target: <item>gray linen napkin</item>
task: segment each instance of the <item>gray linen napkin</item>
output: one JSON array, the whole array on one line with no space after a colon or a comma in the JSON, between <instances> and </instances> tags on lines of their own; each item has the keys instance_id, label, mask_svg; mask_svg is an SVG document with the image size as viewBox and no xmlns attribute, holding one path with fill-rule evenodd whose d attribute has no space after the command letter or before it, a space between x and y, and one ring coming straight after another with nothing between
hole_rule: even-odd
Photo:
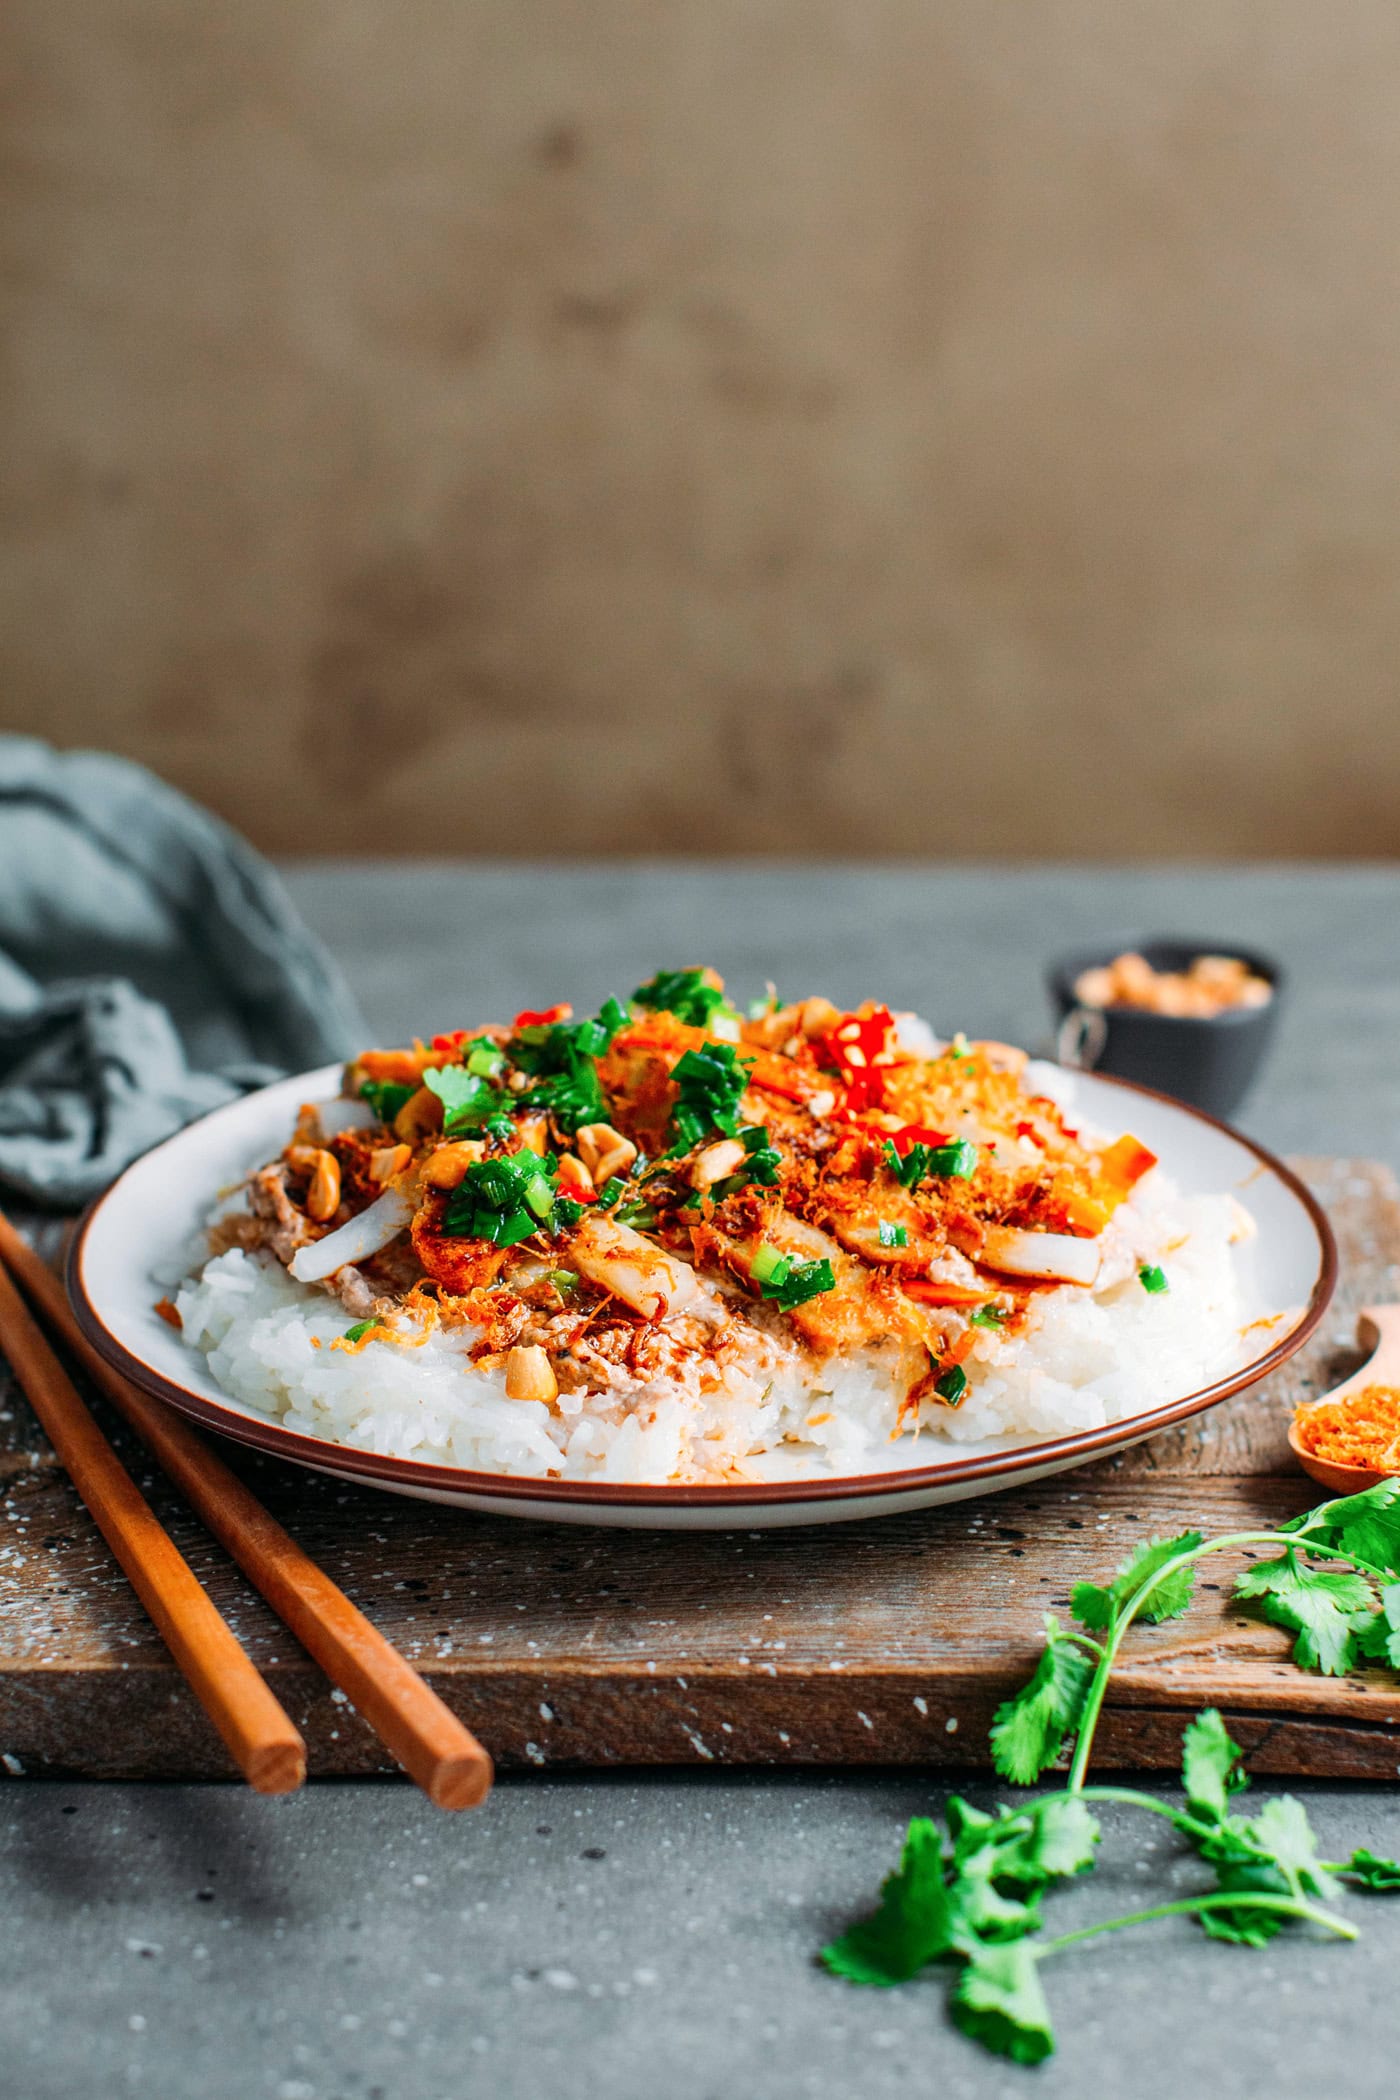
<instances>
[{"instance_id":1,"label":"gray linen napkin","mask_svg":"<svg viewBox=\"0 0 1400 2100\"><path fill-rule=\"evenodd\" d=\"M137 765L100 752L57 753L38 740L0 735L0 1184L46 1204L74 1207L104 1187L131 1159L190 1119L269 1079L347 1055L361 1037L359 1017L339 972L296 913L274 872L235 832Z\"/></svg>"}]
</instances>

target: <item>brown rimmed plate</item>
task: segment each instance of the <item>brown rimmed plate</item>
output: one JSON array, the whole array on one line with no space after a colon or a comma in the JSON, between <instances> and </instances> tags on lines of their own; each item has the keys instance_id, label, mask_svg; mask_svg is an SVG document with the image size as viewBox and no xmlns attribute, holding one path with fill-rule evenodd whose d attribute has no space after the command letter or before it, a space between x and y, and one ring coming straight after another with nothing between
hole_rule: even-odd
<instances>
[{"instance_id":1,"label":"brown rimmed plate","mask_svg":"<svg viewBox=\"0 0 1400 2100\"><path fill-rule=\"evenodd\" d=\"M1325 1215L1296 1175L1261 1147L1203 1113L1121 1080L1055 1071L1053 1083L1084 1121L1112 1135L1130 1127L1186 1193L1235 1191L1253 1214L1258 1233L1235 1251L1246 1315L1237 1355L1211 1383L1099 1428L1049 1439L1008 1438L958 1445L928 1437L901 1439L897 1463L859 1474L800 1473L786 1453L771 1461L772 1477L726 1486L629 1485L485 1473L377 1453L292 1431L223 1393L206 1364L154 1310L218 1192L282 1148L301 1102L330 1099L338 1090L340 1067L332 1066L266 1087L199 1120L136 1161L88 1211L72 1244L68 1282L77 1317L96 1348L129 1378L201 1425L266 1453L326 1474L468 1509L535 1519L645 1528L718 1529L832 1522L921 1507L1022 1485L1144 1439L1249 1387L1292 1355L1315 1328L1329 1302L1336 1278L1336 1250Z\"/></svg>"}]
</instances>

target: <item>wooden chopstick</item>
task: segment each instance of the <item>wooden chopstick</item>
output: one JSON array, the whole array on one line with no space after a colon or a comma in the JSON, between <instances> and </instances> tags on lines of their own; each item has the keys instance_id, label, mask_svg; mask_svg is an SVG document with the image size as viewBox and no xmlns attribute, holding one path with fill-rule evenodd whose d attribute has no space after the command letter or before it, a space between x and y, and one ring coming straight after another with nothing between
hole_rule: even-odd
<instances>
[{"instance_id":1,"label":"wooden chopstick","mask_svg":"<svg viewBox=\"0 0 1400 2100\"><path fill-rule=\"evenodd\" d=\"M6 1270L0 1266L0 1332L5 1352L50 1442L194 1692L250 1785L259 1792L278 1795L298 1788L305 1777L305 1743L114 1452L39 1329Z\"/></svg>"},{"instance_id":2,"label":"wooden chopstick","mask_svg":"<svg viewBox=\"0 0 1400 2100\"><path fill-rule=\"evenodd\" d=\"M174 1411L139 1390L106 1362L79 1329L60 1281L0 1211L0 1263L15 1276L236 1563L432 1801L446 1810L477 1806L491 1789L494 1768L486 1750L413 1668L262 1505L242 1481Z\"/></svg>"}]
</instances>

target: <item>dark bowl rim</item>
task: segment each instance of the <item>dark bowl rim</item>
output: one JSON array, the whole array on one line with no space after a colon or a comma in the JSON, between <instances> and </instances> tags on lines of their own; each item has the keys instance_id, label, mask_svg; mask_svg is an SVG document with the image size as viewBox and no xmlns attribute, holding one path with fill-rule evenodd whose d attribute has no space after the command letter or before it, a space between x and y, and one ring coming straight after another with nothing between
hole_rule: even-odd
<instances>
[{"instance_id":1,"label":"dark bowl rim","mask_svg":"<svg viewBox=\"0 0 1400 2100\"><path fill-rule=\"evenodd\" d=\"M94 1349L119 1373L197 1423L267 1455L317 1470L420 1491L542 1505L668 1510L685 1507L736 1510L764 1506L880 1498L1061 1468L1143 1439L1208 1409L1259 1381L1295 1354L1315 1331L1334 1293L1339 1266L1336 1241L1321 1203L1296 1173L1261 1144L1210 1113L1133 1081L1095 1072L1094 1080L1163 1104L1229 1136L1286 1186L1303 1207L1317 1236L1321 1260L1299 1323L1260 1357L1202 1388L1127 1420L984 1456L886 1473L724 1486L604 1483L504 1475L376 1454L283 1428L208 1399L144 1363L108 1332L85 1292L82 1251L103 1208L130 1168L87 1207L71 1240L66 1269L67 1293L79 1325ZM242 1105L236 1101L210 1113L223 1116Z\"/></svg>"}]
</instances>

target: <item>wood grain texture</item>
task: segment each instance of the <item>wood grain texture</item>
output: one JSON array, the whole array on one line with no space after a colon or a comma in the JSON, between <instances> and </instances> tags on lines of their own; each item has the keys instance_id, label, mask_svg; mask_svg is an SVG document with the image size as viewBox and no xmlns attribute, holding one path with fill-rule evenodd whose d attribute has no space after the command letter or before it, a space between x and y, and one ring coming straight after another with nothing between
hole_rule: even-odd
<instances>
[{"instance_id":1,"label":"wood grain texture","mask_svg":"<svg viewBox=\"0 0 1400 2100\"><path fill-rule=\"evenodd\" d=\"M0 424L0 676L9 726L141 757L279 852L818 852L1110 857L1383 855L1395 851L1400 751L1393 668L1400 646L1400 364L1393 343L1400 25L1390 4L1184 0L1159 9L1074 0L1011 12L969 0L714 0L692 7L507 0L252 0L213 19L174 0L7 6L2 245L9 354Z\"/></svg>"},{"instance_id":2,"label":"wood grain texture","mask_svg":"<svg viewBox=\"0 0 1400 2100\"><path fill-rule=\"evenodd\" d=\"M1104 1464L1008 1495L894 1519L822 1529L684 1537L504 1523L372 1494L228 1450L236 1469L506 1766L654 1763L982 1764L991 1713L1032 1661L1044 1610L1065 1609L1074 1580L1101 1577L1140 1540L1195 1525L1209 1534L1283 1518L1316 1499L1290 1460L1282 1431L1296 1399L1323 1389L1346 1363L1360 1301L1400 1293L1400 1192L1388 1170L1367 1162L1301 1162L1330 1211L1341 1243L1343 1285L1332 1314L1293 1366L1209 1415ZM0 1751L25 1770L112 1776L222 1776L226 1760L18 1399L0 1408L5 1529L0 1548ZM1400 1763L1400 1693L1374 1672L1334 1682L1300 1674L1287 1660L1288 1637L1229 1606L1230 1563L1221 1557L1188 1620L1135 1635L1103 1723L1103 1763L1150 1767L1175 1763L1184 1712L1219 1703L1260 1771L1393 1778ZM354 1775L392 1770L379 1745L115 1427L114 1434L181 1546L305 1735L312 1773Z\"/></svg>"}]
</instances>

